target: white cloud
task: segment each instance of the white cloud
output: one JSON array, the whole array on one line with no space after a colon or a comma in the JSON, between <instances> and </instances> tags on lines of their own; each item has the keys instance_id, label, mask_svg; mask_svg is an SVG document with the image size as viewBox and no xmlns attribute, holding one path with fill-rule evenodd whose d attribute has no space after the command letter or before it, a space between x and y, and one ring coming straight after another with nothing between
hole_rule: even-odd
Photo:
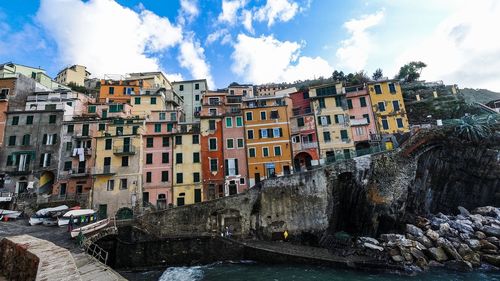
<instances>
[{"instance_id":1,"label":"white cloud","mask_svg":"<svg viewBox=\"0 0 500 281\"><path fill-rule=\"evenodd\" d=\"M460 5L454 6L452 11L435 29L427 38L423 38L418 46L413 46L402 52L395 62L398 66L413 60L421 60L429 66L423 70L422 79L433 80L443 80L447 83L456 83L460 86L465 87L487 88L491 90L500 91L500 42L495 32L495 27L500 26L500 2L493 0L471 1L461 1Z\"/></svg>"},{"instance_id":2,"label":"white cloud","mask_svg":"<svg viewBox=\"0 0 500 281\"><path fill-rule=\"evenodd\" d=\"M180 53L178 57L178 60L181 66L189 70L193 79L202 79L207 78L207 83L209 88L214 88L215 86L213 79L210 72L210 68L209 64L205 61L204 50L201 46L200 43L193 38L193 34L191 34L181 42L180 47Z\"/></svg>"},{"instance_id":3,"label":"white cloud","mask_svg":"<svg viewBox=\"0 0 500 281\"><path fill-rule=\"evenodd\" d=\"M72 64L76 63L86 65L95 76L101 76L105 74L119 74L143 71L155 71L160 69L159 58L164 51L180 42L182 38L182 28L172 25L167 18L160 17L147 10L136 12L120 5L114 1L104 0L92 0L84 2L77 0L42 0L37 15L37 19L45 30L57 43L59 58L62 64Z\"/></svg>"},{"instance_id":4,"label":"white cloud","mask_svg":"<svg viewBox=\"0 0 500 281\"><path fill-rule=\"evenodd\" d=\"M183 78L182 74L178 73L174 73L172 74L166 74L166 78L171 82L178 81L182 81L184 80L184 76Z\"/></svg>"},{"instance_id":5,"label":"white cloud","mask_svg":"<svg viewBox=\"0 0 500 281\"><path fill-rule=\"evenodd\" d=\"M222 12L219 14L218 19L219 22L224 22L233 25L235 24L238 18L238 14L239 10L243 8L246 4L247 0L223 0L222 3Z\"/></svg>"},{"instance_id":6,"label":"white cloud","mask_svg":"<svg viewBox=\"0 0 500 281\"><path fill-rule=\"evenodd\" d=\"M197 4L197 0L181 0L180 3L181 8L180 13L179 22L182 26L183 25L187 22L192 22L199 14L199 10Z\"/></svg>"},{"instance_id":7,"label":"white cloud","mask_svg":"<svg viewBox=\"0 0 500 281\"><path fill-rule=\"evenodd\" d=\"M295 42L285 41L283 42L276 39L272 36L251 37L243 34L239 34L231 57L233 61L232 67L232 71L247 82L255 83L282 82L289 82L322 76L331 76L333 69L325 60L319 57L315 58L300 56L301 44Z\"/></svg>"},{"instance_id":8,"label":"white cloud","mask_svg":"<svg viewBox=\"0 0 500 281\"><path fill-rule=\"evenodd\" d=\"M259 21L267 21L268 27L272 26L276 21L286 22L292 19L296 15L299 10L299 6L296 2L292 1L284 0L267 0L266 5L258 9L255 13L255 19Z\"/></svg>"},{"instance_id":9,"label":"white cloud","mask_svg":"<svg viewBox=\"0 0 500 281\"><path fill-rule=\"evenodd\" d=\"M336 54L338 61L339 67L349 71L358 71L366 67L367 61L374 44L375 44L368 32L369 29L379 24L384 19L384 11L379 11L374 14L361 16L359 19L352 19L344 23L344 27L350 34L349 38L341 42L341 47L337 49Z\"/></svg>"},{"instance_id":10,"label":"white cloud","mask_svg":"<svg viewBox=\"0 0 500 281\"><path fill-rule=\"evenodd\" d=\"M244 10L242 13L242 19L243 25L247 31L253 34L254 32L252 21L253 19L252 12L248 10Z\"/></svg>"},{"instance_id":11,"label":"white cloud","mask_svg":"<svg viewBox=\"0 0 500 281\"><path fill-rule=\"evenodd\" d=\"M228 30L223 28L223 29L216 30L216 31L208 35L206 40L204 44L209 45L222 38L221 43L229 43L225 41L228 39L225 37L229 36L229 39L231 36Z\"/></svg>"}]
</instances>

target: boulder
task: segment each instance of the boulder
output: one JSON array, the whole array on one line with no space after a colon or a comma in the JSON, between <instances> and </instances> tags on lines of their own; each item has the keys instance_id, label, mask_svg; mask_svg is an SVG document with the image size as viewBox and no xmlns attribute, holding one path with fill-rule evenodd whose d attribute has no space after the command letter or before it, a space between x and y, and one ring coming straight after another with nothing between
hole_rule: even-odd
<instances>
[{"instance_id":1,"label":"boulder","mask_svg":"<svg viewBox=\"0 0 500 281\"><path fill-rule=\"evenodd\" d=\"M365 248L374 250L379 251L384 251L384 248L377 245L365 242L361 245Z\"/></svg>"},{"instance_id":2,"label":"boulder","mask_svg":"<svg viewBox=\"0 0 500 281\"><path fill-rule=\"evenodd\" d=\"M468 239L470 240L466 240L466 242L470 247L472 249L476 251L480 250L481 249L481 245L479 240L473 239Z\"/></svg>"},{"instance_id":3,"label":"boulder","mask_svg":"<svg viewBox=\"0 0 500 281\"><path fill-rule=\"evenodd\" d=\"M430 240L435 241L437 241L439 237L439 236L438 232L435 231L431 229L429 229L426 231L426 235Z\"/></svg>"},{"instance_id":4,"label":"boulder","mask_svg":"<svg viewBox=\"0 0 500 281\"><path fill-rule=\"evenodd\" d=\"M426 248L428 248L433 247L433 243L432 242L427 236L424 235L420 237L415 238L417 239L415 240L420 243ZM422 248L421 250L423 250Z\"/></svg>"},{"instance_id":5,"label":"boulder","mask_svg":"<svg viewBox=\"0 0 500 281\"><path fill-rule=\"evenodd\" d=\"M498 249L498 247L487 240L484 239L479 241L480 242L481 250L490 250L497 251Z\"/></svg>"},{"instance_id":6,"label":"boulder","mask_svg":"<svg viewBox=\"0 0 500 281\"><path fill-rule=\"evenodd\" d=\"M425 229L430 228L430 223L429 219L428 219L424 217L417 216L416 220L416 224L418 228Z\"/></svg>"},{"instance_id":7,"label":"boulder","mask_svg":"<svg viewBox=\"0 0 500 281\"><path fill-rule=\"evenodd\" d=\"M485 239L486 237L486 235L482 232L480 231L476 231L474 234L476 238L481 239Z\"/></svg>"},{"instance_id":8,"label":"boulder","mask_svg":"<svg viewBox=\"0 0 500 281\"><path fill-rule=\"evenodd\" d=\"M407 232L412 235L416 237L419 237L423 235L423 231L418 227L414 225L410 224L406 224L406 232Z\"/></svg>"},{"instance_id":9,"label":"boulder","mask_svg":"<svg viewBox=\"0 0 500 281\"><path fill-rule=\"evenodd\" d=\"M379 245L380 244L378 240L374 238L368 237L359 237L358 240L361 243L370 243L375 245Z\"/></svg>"},{"instance_id":10,"label":"boulder","mask_svg":"<svg viewBox=\"0 0 500 281\"><path fill-rule=\"evenodd\" d=\"M454 247L451 242L443 238L439 238L437 242L437 245L443 248L443 249L449 257L450 257L456 260L462 260L462 258L459 253L458 253Z\"/></svg>"},{"instance_id":11,"label":"boulder","mask_svg":"<svg viewBox=\"0 0 500 281\"><path fill-rule=\"evenodd\" d=\"M442 267L445 265L441 263L434 260L432 260L428 262L428 266L431 267Z\"/></svg>"},{"instance_id":12,"label":"boulder","mask_svg":"<svg viewBox=\"0 0 500 281\"><path fill-rule=\"evenodd\" d=\"M458 249L458 252L464 260L469 262L473 265L471 266L477 267L481 265L480 255L479 254L474 252L467 244L461 244Z\"/></svg>"},{"instance_id":13,"label":"boulder","mask_svg":"<svg viewBox=\"0 0 500 281\"><path fill-rule=\"evenodd\" d=\"M500 238L500 228L489 226L482 226L484 227L480 230L484 233L489 236L494 236L498 238Z\"/></svg>"},{"instance_id":14,"label":"boulder","mask_svg":"<svg viewBox=\"0 0 500 281\"><path fill-rule=\"evenodd\" d=\"M414 261L413 260L411 253L407 248L403 247L399 247L399 251L400 249L401 254L404 258L406 261L410 262Z\"/></svg>"},{"instance_id":15,"label":"boulder","mask_svg":"<svg viewBox=\"0 0 500 281\"><path fill-rule=\"evenodd\" d=\"M427 253L430 258L435 260L439 262L448 260L448 258L443 248L439 247L437 248L431 248L427 249Z\"/></svg>"},{"instance_id":16,"label":"boulder","mask_svg":"<svg viewBox=\"0 0 500 281\"><path fill-rule=\"evenodd\" d=\"M500 267L500 255L491 255L487 254L489 255L484 255L482 256L484 261L486 261L488 263L497 267Z\"/></svg>"},{"instance_id":17,"label":"boulder","mask_svg":"<svg viewBox=\"0 0 500 281\"><path fill-rule=\"evenodd\" d=\"M433 217L431 220L431 225L430 225L432 229L437 230L439 229L440 225L448 221L449 220L445 220L437 217Z\"/></svg>"},{"instance_id":18,"label":"boulder","mask_svg":"<svg viewBox=\"0 0 500 281\"><path fill-rule=\"evenodd\" d=\"M394 242L406 238L402 235L400 234L396 234L390 233L392 234L381 234L380 239L385 242Z\"/></svg>"},{"instance_id":19,"label":"boulder","mask_svg":"<svg viewBox=\"0 0 500 281\"><path fill-rule=\"evenodd\" d=\"M485 216L489 216L493 217L500 218L500 210L497 210L499 209L492 206L486 206L484 207L479 207L473 210L472 213L475 214L479 214Z\"/></svg>"},{"instance_id":20,"label":"boulder","mask_svg":"<svg viewBox=\"0 0 500 281\"><path fill-rule=\"evenodd\" d=\"M467 272L472 270L472 266L470 262L462 260L450 260L452 261L447 261L445 264L446 267L452 270L458 271Z\"/></svg>"},{"instance_id":21,"label":"boulder","mask_svg":"<svg viewBox=\"0 0 500 281\"><path fill-rule=\"evenodd\" d=\"M406 260L400 255L394 255L396 256L391 256L391 259L394 261L400 263L398 262L403 262Z\"/></svg>"},{"instance_id":22,"label":"boulder","mask_svg":"<svg viewBox=\"0 0 500 281\"><path fill-rule=\"evenodd\" d=\"M461 206L458 206L458 209L461 215L466 217L470 216L470 212L465 208Z\"/></svg>"},{"instance_id":23,"label":"boulder","mask_svg":"<svg viewBox=\"0 0 500 281\"><path fill-rule=\"evenodd\" d=\"M498 247L500 247L500 239L499 239L495 237L487 237L486 240L491 243L497 246Z\"/></svg>"},{"instance_id":24,"label":"boulder","mask_svg":"<svg viewBox=\"0 0 500 281\"><path fill-rule=\"evenodd\" d=\"M425 256L423 252L416 248L412 247L411 246L410 251L411 255L415 258L417 259L421 258L425 259Z\"/></svg>"}]
</instances>

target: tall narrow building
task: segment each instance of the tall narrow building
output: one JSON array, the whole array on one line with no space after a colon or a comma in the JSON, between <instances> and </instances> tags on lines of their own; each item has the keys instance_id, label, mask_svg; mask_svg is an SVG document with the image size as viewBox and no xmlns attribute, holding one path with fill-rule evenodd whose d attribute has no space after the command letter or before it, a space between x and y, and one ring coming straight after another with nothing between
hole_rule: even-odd
<instances>
[{"instance_id":1,"label":"tall narrow building","mask_svg":"<svg viewBox=\"0 0 500 281\"><path fill-rule=\"evenodd\" d=\"M199 122L199 120L201 109L201 99L202 93L208 90L207 82L206 79L199 79L201 80L177 81L172 83L173 88L176 93L180 95L183 100L183 109L185 113L185 121L188 123Z\"/></svg>"}]
</instances>

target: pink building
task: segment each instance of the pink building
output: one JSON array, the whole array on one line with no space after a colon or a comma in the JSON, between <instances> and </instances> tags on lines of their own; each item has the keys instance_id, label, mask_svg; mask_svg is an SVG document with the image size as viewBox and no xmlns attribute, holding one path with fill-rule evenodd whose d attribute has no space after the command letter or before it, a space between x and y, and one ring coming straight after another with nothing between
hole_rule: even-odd
<instances>
[{"instance_id":1,"label":"pink building","mask_svg":"<svg viewBox=\"0 0 500 281\"><path fill-rule=\"evenodd\" d=\"M377 134L377 131L375 121L371 108L371 101L367 89L361 85L359 86L354 86L345 88L351 127L353 140L355 143L356 150L358 155L366 154L362 150L370 148L371 135Z\"/></svg>"},{"instance_id":2,"label":"pink building","mask_svg":"<svg viewBox=\"0 0 500 281\"><path fill-rule=\"evenodd\" d=\"M172 168L173 155L172 134L179 117L179 113L175 110L167 110L163 111L152 111L146 123L146 131L143 136L144 140L143 181L143 200L145 204L148 202L160 209L165 208L167 205L172 203L172 179L173 175Z\"/></svg>"}]
</instances>

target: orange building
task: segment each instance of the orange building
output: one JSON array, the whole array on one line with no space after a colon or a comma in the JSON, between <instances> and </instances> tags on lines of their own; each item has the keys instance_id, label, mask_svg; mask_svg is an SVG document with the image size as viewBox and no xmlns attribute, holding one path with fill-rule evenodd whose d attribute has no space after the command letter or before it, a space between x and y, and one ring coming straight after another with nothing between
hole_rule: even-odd
<instances>
[{"instance_id":1,"label":"orange building","mask_svg":"<svg viewBox=\"0 0 500 281\"><path fill-rule=\"evenodd\" d=\"M99 102L103 102L110 103L114 102L117 103L130 103L131 97L133 95L138 95L141 89L144 85L142 80L106 80L102 79L101 83L99 95Z\"/></svg>"},{"instance_id":2,"label":"orange building","mask_svg":"<svg viewBox=\"0 0 500 281\"><path fill-rule=\"evenodd\" d=\"M244 99L244 110L243 108L246 137L249 186L252 186L264 179L271 177L285 175L291 173L292 161L292 150L290 140L289 121L289 116L291 116L291 99L287 96L266 96Z\"/></svg>"},{"instance_id":3,"label":"orange building","mask_svg":"<svg viewBox=\"0 0 500 281\"><path fill-rule=\"evenodd\" d=\"M3 78L1 79L0 80L0 147L3 147L4 136L7 116L6 113L8 110L8 101L9 95L13 92L15 88L16 78Z\"/></svg>"}]
</instances>

